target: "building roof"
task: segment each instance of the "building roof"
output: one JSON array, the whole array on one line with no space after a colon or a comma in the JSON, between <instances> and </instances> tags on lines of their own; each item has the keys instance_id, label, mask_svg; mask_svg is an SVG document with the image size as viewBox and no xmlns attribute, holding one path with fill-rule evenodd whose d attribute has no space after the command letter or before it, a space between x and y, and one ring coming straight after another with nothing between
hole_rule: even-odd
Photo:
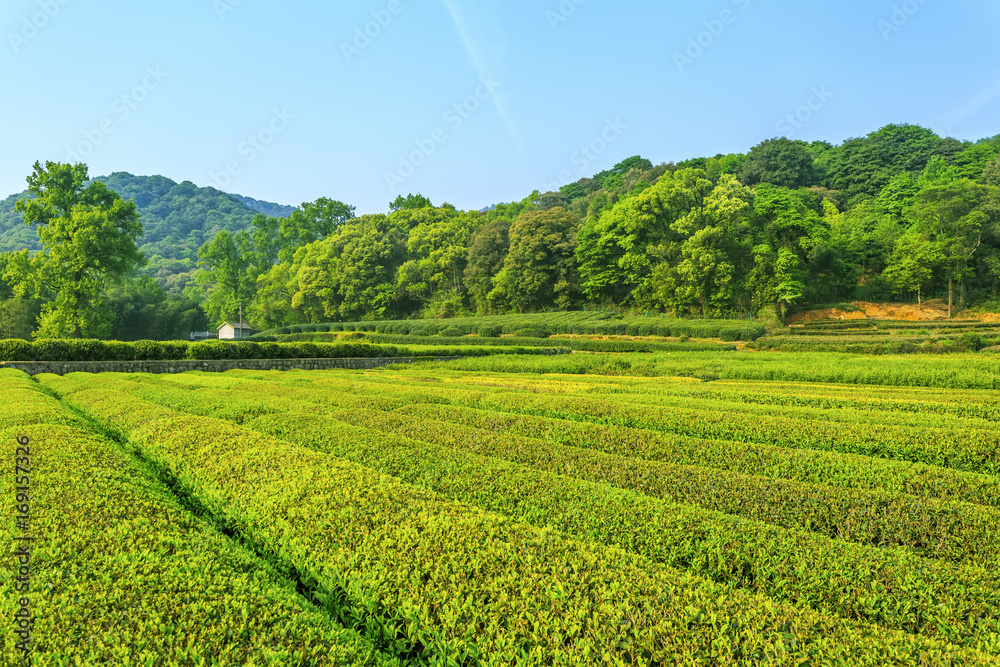
<instances>
[{"instance_id":1,"label":"building roof","mask_svg":"<svg viewBox=\"0 0 1000 667\"><path fill-rule=\"evenodd\" d=\"M237 323L224 322L219 328L220 329L226 326L230 326L235 330L255 330L249 324L245 323L241 324Z\"/></svg>"}]
</instances>

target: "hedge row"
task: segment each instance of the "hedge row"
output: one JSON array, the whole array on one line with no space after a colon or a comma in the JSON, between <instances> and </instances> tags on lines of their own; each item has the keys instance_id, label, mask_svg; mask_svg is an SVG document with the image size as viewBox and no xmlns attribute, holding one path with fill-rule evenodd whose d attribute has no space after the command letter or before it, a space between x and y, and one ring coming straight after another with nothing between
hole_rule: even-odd
<instances>
[{"instance_id":1,"label":"hedge row","mask_svg":"<svg viewBox=\"0 0 1000 667\"><path fill-rule=\"evenodd\" d=\"M564 348L542 350L527 348L496 349L440 346L441 340L435 340L439 345L415 352L410 349L361 343L283 343L244 341L233 342L211 341L193 343L144 341L132 342L90 340L41 340L32 342L15 339L0 341L0 361L42 362L102 361L213 360L287 359L322 358L373 358L427 356L487 356L493 354L558 354L570 352Z\"/></svg>"},{"instance_id":2,"label":"hedge row","mask_svg":"<svg viewBox=\"0 0 1000 667\"><path fill-rule=\"evenodd\" d=\"M333 323L289 326L262 333L268 335L354 331L372 332L381 334L426 336L443 335L451 337L475 334L486 337L494 337L504 334L524 335L533 338L543 338L556 334L653 336L674 337L720 338L725 341L753 340L765 334L763 325L749 321L664 319L659 317L625 317L611 313L591 312L578 312L460 318L441 320L406 320L375 322Z\"/></svg>"},{"instance_id":3,"label":"hedge row","mask_svg":"<svg viewBox=\"0 0 1000 667\"><path fill-rule=\"evenodd\" d=\"M367 634L424 664L720 664L801 664L818 656L831 663L869 665L933 662L971 664L991 658L940 639L858 624L709 583L615 548L582 543L555 533L503 520L380 475L364 467L217 420L181 415L118 392L95 390L75 393L69 401L120 433L177 477L183 488L201 500L235 530L311 580L331 613L366 628ZM536 498L529 487L560 480L476 456L451 475L430 456L414 458L424 447L392 450L391 458L380 456L387 438L345 425L343 434L329 434L330 420L322 419L310 431L345 449L358 448L386 466L399 461L405 470L424 465L424 476L440 472L471 496L481 490L483 502L526 503L525 509L558 517L587 485L569 480ZM654 514L631 506L622 494L595 486L586 503L580 497L581 520L590 512L613 519L599 530L612 531L620 518L656 539L655 501L642 501ZM285 436L299 441L303 425L284 418ZM518 491L504 481L508 470L518 481L537 480ZM986 629L970 644L987 646L992 634ZM728 537L723 554L735 544L724 526L715 534ZM967 630L942 628L957 638ZM937 617L950 614L946 603ZM913 582L911 563L905 581Z\"/></svg>"},{"instance_id":4,"label":"hedge row","mask_svg":"<svg viewBox=\"0 0 1000 667\"><path fill-rule=\"evenodd\" d=\"M734 345L707 343L683 343L611 340L595 340L564 338L546 338L506 337L501 338L477 337L426 337L368 334L366 340L375 344L411 345L420 344L435 344L453 346L511 346L534 347L558 347L581 351L611 353L640 353L685 351L690 352L717 352L734 351L738 348ZM337 334L311 334L318 337Z\"/></svg>"},{"instance_id":5,"label":"hedge row","mask_svg":"<svg viewBox=\"0 0 1000 667\"><path fill-rule=\"evenodd\" d=\"M13 457L15 437L30 436L30 501L36 510L31 520L37 562L33 563L30 598L34 617L30 664L42 666L69 665L156 665L161 666L278 664L296 667L345 665L398 666L355 633L331 622L268 565L183 508L146 465L125 453L118 445L89 431L90 427L22 374L8 369L0 371L0 389L5 397L0 436ZM15 590L9 579L0 593L0 599L10 615L0 645L4 665L22 664L14 631ZM0 490L5 498L15 499L13 468L0 478ZM15 523L9 519L0 530L0 540L13 545ZM39 422L39 416L50 414L57 418Z\"/></svg>"},{"instance_id":6,"label":"hedge row","mask_svg":"<svg viewBox=\"0 0 1000 667\"><path fill-rule=\"evenodd\" d=\"M991 582L983 582L984 569L932 562L901 550L885 550L885 544L848 544L793 525L779 531L760 522L769 512L801 515L800 520L818 519L812 531L822 533L822 515L836 523L838 509L845 509L842 526L858 520L874 525L864 514L881 515L885 529L893 530L889 498L839 496L819 486L796 499L780 481L757 478L710 482L711 473L696 474L665 479L662 468L645 469L616 457L582 455L578 450L427 420L346 409L331 416L351 426L338 428L329 418L310 417L298 422L292 414L254 420L247 426L281 437L288 437L438 491L454 499L601 542L621 546L668 565L684 566L704 576L823 612L921 634L941 634L953 641L996 647L1000 634L1000 618L969 620L990 616L1000 577L987 575ZM874 606L851 595L853 590L880 587L893 604ZM922 529L928 543L946 537L944 527L938 534L934 512L924 512ZM962 523L965 508L956 504L956 527ZM707 502L709 511L674 503L699 504ZM379 439L364 428L396 436ZM912 510L924 504L910 497ZM433 444L413 446L407 439ZM519 465L497 464L497 458ZM726 512L742 506L750 511ZM908 512L902 507L897 519Z\"/></svg>"}]
</instances>

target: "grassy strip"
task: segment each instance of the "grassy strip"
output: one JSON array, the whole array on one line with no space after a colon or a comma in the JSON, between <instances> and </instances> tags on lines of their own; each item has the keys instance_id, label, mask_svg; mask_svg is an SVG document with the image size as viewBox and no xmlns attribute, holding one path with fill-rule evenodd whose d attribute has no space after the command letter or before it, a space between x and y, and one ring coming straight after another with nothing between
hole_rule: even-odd
<instances>
[{"instance_id":1,"label":"grassy strip","mask_svg":"<svg viewBox=\"0 0 1000 667\"><path fill-rule=\"evenodd\" d=\"M897 425L903 421L911 429L932 429L936 432L945 429L961 434L970 431L994 431L995 423L992 419L933 412L912 411L903 418L884 410L868 409L861 403L842 407L781 404L763 402L733 401L725 397L689 391L685 393L675 392L665 393L629 393L627 397L619 393L603 392L589 392L576 395L611 399L617 401L627 400L633 404L705 411L722 411L768 420L773 418L854 425Z\"/></svg>"},{"instance_id":2,"label":"grassy strip","mask_svg":"<svg viewBox=\"0 0 1000 667\"><path fill-rule=\"evenodd\" d=\"M879 411L896 414L898 418L909 419L909 415L939 416L994 421L1000 420L1000 405L991 394L983 392L950 390L946 392L922 389L916 390L859 388L852 386L840 386L773 383L758 383L750 384L728 381L682 385L659 383L599 385L580 388L581 392L593 394L661 395L703 397L737 403L804 407L823 409Z\"/></svg>"},{"instance_id":3,"label":"grassy strip","mask_svg":"<svg viewBox=\"0 0 1000 667\"><path fill-rule=\"evenodd\" d=\"M82 428L82 422L23 375L0 370L0 387L4 394L4 424L0 429L0 439L12 445L18 436L30 436L32 523L31 598L36 621L33 629L32 664L38 666L81 664L192 665L394 665L356 634L336 625L297 594L293 585L207 523L184 510L144 463L125 454L117 445ZM15 634L6 631L0 641L4 664L16 664ZM14 524L8 521L0 532L5 554L11 554ZM13 584L5 581L0 598L6 610L15 608ZM14 498L14 475L0 476L0 492L6 498ZM37 419L42 413L62 413L63 418L48 424Z\"/></svg>"},{"instance_id":4,"label":"grassy strip","mask_svg":"<svg viewBox=\"0 0 1000 667\"><path fill-rule=\"evenodd\" d=\"M75 393L70 400L129 437L131 442L171 468L183 484L236 527L314 577L317 586L333 588L329 602L370 629L427 659L497 665L509 663L573 665L602 660L608 664L737 662L799 665L805 658L856 664L981 663L989 657L955 648L940 641L858 625L706 584L615 549L591 547L550 533L478 513L361 468L214 419L161 413L163 409L123 394L99 390Z\"/></svg>"},{"instance_id":5,"label":"grassy strip","mask_svg":"<svg viewBox=\"0 0 1000 667\"><path fill-rule=\"evenodd\" d=\"M882 424L888 419L898 419L891 408L898 407L908 412L905 418L907 426L955 430L993 430L1000 407L990 394L974 394L967 392L949 405L937 405L928 401L927 392L921 400L900 404L890 404L883 399L865 401L867 392L851 389L852 399L842 399L836 402L821 394L810 400L796 400L798 395L784 386L770 392L756 384L740 392L722 390L719 383L691 382L662 382L628 385L606 380L590 385L553 380L501 376L495 377L449 378L448 386L456 390L483 391L482 387L494 387L499 391L521 390L536 393L559 394L575 394L582 397L600 397L659 406L744 413L756 416L773 416L812 421ZM368 376L358 380L383 385L398 386L402 383L412 387L417 385L404 376L396 377Z\"/></svg>"}]
</instances>

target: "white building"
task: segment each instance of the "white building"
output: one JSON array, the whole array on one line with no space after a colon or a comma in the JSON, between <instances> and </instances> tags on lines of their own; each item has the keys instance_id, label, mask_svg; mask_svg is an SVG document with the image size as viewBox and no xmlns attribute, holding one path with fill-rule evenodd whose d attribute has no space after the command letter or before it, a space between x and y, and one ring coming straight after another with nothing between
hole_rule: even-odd
<instances>
[{"instance_id":1,"label":"white building","mask_svg":"<svg viewBox=\"0 0 1000 667\"><path fill-rule=\"evenodd\" d=\"M246 338L257 332L253 328L246 324L236 324L225 322L219 329L218 337L220 340L227 339L239 339Z\"/></svg>"}]
</instances>

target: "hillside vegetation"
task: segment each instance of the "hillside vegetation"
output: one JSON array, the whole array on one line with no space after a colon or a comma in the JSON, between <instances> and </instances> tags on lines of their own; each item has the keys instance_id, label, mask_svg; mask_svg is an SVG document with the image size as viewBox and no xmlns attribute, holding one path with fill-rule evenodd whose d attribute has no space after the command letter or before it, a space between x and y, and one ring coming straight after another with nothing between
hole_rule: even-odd
<instances>
[{"instance_id":1,"label":"hillside vegetation","mask_svg":"<svg viewBox=\"0 0 1000 667\"><path fill-rule=\"evenodd\" d=\"M465 212L416 194L397 198L386 212L356 216L354 206L325 197L292 210L157 177L141 178L118 173L106 179L111 189L135 200L145 229L138 242L147 259L143 272L108 290L103 304L116 324L100 334L131 338L163 336L167 300L174 310L204 316L204 327L237 318L240 312L259 329L314 323L371 321L566 310L597 305L692 318L749 317L767 308L780 318L801 305L856 301L944 299L948 318L967 306L1000 298L1000 137L965 143L914 125L894 125L840 144L771 139L743 152L657 165L637 155L552 193L535 191L520 201ZM31 230L13 225L9 214L0 220L4 247L21 247ZM31 317L30 304L16 311L22 321ZM0 283L0 296L12 293Z\"/></svg>"}]
</instances>

